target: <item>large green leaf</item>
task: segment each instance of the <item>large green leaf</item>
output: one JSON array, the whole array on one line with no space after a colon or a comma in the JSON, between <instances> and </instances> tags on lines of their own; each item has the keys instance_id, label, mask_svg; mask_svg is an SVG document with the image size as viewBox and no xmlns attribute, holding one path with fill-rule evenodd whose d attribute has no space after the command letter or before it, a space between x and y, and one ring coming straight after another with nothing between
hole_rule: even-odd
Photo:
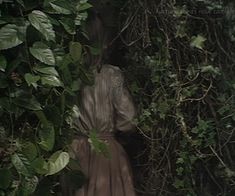
<instances>
[{"instance_id":1,"label":"large green leaf","mask_svg":"<svg viewBox=\"0 0 235 196\"><path fill-rule=\"evenodd\" d=\"M72 91L76 91L80 90L81 86L82 83L80 79L76 79L78 80L74 80L71 85L71 89Z\"/></svg>"},{"instance_id":2,"label":"large green leaf","mask_svg":"<svg viewBox=\"0 0 235 196\"><path fill-rule=\"evenodd\" d=\"M60 20L59 21L67 32L72 35L75 35L76 33L76 28L74 20L70 18L66 18L64 17Z\"/></svg>"},{"instance_id":3,"label":"large green leaf","mask_svg":"<svg viewBox=\"0 0 235 196\"><path fill-rule=\"evenodd\" d=\"M8 24L4 26L0 29L0 50L8 49L16 46L24 42L20 39L18 33L18 29L16 25L14 24Z\"/></svg>"},{"instance_id":4,"label":"large green leaf","mask_svg":"<svg viewBox=\"0 0 235 196\"><path fill-rule=\"evenodd\" d=\"M12 181L12 175L9 169L5 169L3 168L1 169L0 170L0 189L6 189L11 185Z\"/></svg>"},{"instance_id":5,"label":"large green leaf","mask_svg":"<svg viewBox=\"0 0 235 196\"><path fill-rule=\"evenodd\" d=\"M41 148L47 151L51 151L53 149L55 141L55 131L53 125L49 125L45 127L44 127L39 130L39 136L40 140L39 144Z\"/></svg>"},{"instance_id":6,"label":"large green leaf","mask_svg":"<svg viewBox=\"0 0 235 196\"><path fill-rule=\"evenodd\" d=\"M63 59L59 65L59 69L61 70L61 74L62 74L63 81L65 84L69 84L69 86L72 82L72 76L71 72L69 68L69 64L72 63L72 58L70 54L65 54L67 55L64 55Z\"/></svg>"},{"instance_id":7,"label":"large green leaf","mask_svg":"<svg viewBox=\"0 0 235 196\"><path fill-rule=\"evenodd\" d=\"M18 97L20 98L16 98L13 102L15 104L21 107L25 108L29 110L35 110L33 111L42 110L40 103L37 101L35 97L28 98L26 97Z\"/></svg>"},{"instance_id":8,"label":"large green leaf","mask_svg":"<svg viewBox=\"0 0 235 196\"><path fill-rule=\"evenodd\" d=\"M45 44L41 42L35 42L32 47L29 48L30 52L35 58L44 63L50 65L55 65L55 60L54 55L51 49Z\"/></svg>"},{"instance_id":9,"label":"large green leaf","mask_svg":"<svg viewBox=\"0 0 235 196\"><path fill-rule=\"evenodd\" d=\"M76 7L77 11L83 11L88 9L92 7L93 7L90 3L84 2L86 3L79 3Z\"/></svg>"},{"instance_id":10,"label":"large green leaf","mask_svg":"<svg viewBox=\"0 0 235 196\"><path fill-rule=\"evenodd\" d=\"M29 161L31 161L35 159L38 153L37 150L36 145L31 142L26 142L22 144L22 153L27 157Z\"/></svg>"},{"instance_id":11,"label":"large green leaf","mask_svg":"<svg viewBox=\"0 0 235 196\"><path fill-rule=\"evenodd\" d=\"M59 69L63 71L64 69L68 68L69 64L73 62L72 59L71 55L69 54L65 54L62 59L62 60L59 65Z\"/></svg>"},{"instance_id":12,"label":"large green leaf","mask_svg":"<svg viewBox=\"0 0 235 196\"><path fill-rule=\"evenodd\" d=\"M69 47L69 51L73 61L75 62L80 60L81 58L82 51L82 47L80 43L78 42L70 42Z\"/></svg>"},{"instance_id":13,"label":"large green leaf","mask_svg":"<svg viewBox=\"0 0 235 196\"><path fill-rule=\"evenodd\" d=\"M33 69L41 73L54 76L58 76L59 75L55 68L53 67L36 67Z\"/></svg>"},{"instance_id":14,"label":"large green leaf","mask_svg":"<svg viewBox=\"0 0 235 196\"><path fill-rule=\"evenodd\" d=\"M50 124L49 123L43 111L35 111L35 113L37 116L39 120L40 120L44 127L46 127Z\"/></svg>"},{"instance_id":15,"label":"large green leaf","mask_svg":"<svg viewBox=\"0 0 235 196\"><path fill-rule=\"evenodd\" d=\"M47 173L48 171L48 166L47 162L42 158L44 157L39 157L37 158L32 162L31 163L32 168L34 169L36 173L43 175Z\"/></svg>"},{"instance_id":16,"label":"large green leaf","mask_svg":"<svg viewBox=\"0 0 235 196\"><path fill-rule=\"evenodd\" d=\"M56 87L63 86L62 82L55 76L43 76L42 78L41 76L41 81L43 85L47 85L49 86Z\"/></svg>"},{"instance_id":17,"label":"large green leaf","mask_svg":"<svg viewBox=\"0 0 235 196\"><path fill-rule=\"evenodd\" d=\"M34 10L33 12L28 15L29 20L32 25L45 36L46 40L48 41L52 40L53 42L55 39L55 33L53 29L53 27L50 20L49 19L46 14L41 11L37 10Z\"/></svg>"},{"instance_id":18,"label":"large green leaf","mask_svg":"<svg viewBox=\"0 0 235 196\"><path fill-rule=\"evenodd\" d=\"M24 155L19 153L16 153L12 155L11 160L12 163L18 172L18 173L23 175L26 176L31 176L30 164L28 160Z\"/></svg>"},{"instance_id":19,"label":"large green leaf","mask_svg":"<svg viewBox=\"0 0 235 196\"><path fill-rule=\"evenodd\" d=\"M3 71L4 72L7 66L7 62L4 56L2 55L0 55L0 71Z\"/></svg>"},{"instance_id":20,"label":"large green leaf","mask_svg":"<svg viewBox=\"0 0 235 196\"><path fill-rule=\"evenodd\" d=\"M72 14L74 10L72 5L70 4L72 3L66 0L55 0L57 1L53 1L49 3L54 10L59 14L66 14L64 15Z\"/></svg>"},{"instance_id":21,"label":"large green leaf","mask_svg":"<svg viewBox=\"0 0 235 196\"><path fill-rule=\"evenodd\" d=\"M70 160L69 154L66 152L59 151L55 152L49 159L48 162L49 166L49 170L47 174L48 175L52 175L59 172L60 171L64 168L65 168L68 163L69 163L69 158Z\"/></svg>"}]
</instances>

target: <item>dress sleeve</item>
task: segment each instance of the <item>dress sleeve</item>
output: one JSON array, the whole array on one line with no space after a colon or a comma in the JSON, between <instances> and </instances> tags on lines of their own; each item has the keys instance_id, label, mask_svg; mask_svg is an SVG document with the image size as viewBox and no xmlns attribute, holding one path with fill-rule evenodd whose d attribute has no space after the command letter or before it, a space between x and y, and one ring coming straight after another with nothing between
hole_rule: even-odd
<instances>
[{"instance_id":1,"label":"dress sleeve","mask_svg":"<svg viewBox=\"0 0 235 196\"><path fill-rule=\"evenodd\" d=\"M114 116L115 126L116 130L122 131L126 131L133 130L135 126L133 120L135 118L136 114L136 109L134 105L133 100L127 88L124 83L124 79L123 75L119 69L118 69L115 74L114 78L113 79L113 103L115 115Z\"/></svg>"}]
</instances>

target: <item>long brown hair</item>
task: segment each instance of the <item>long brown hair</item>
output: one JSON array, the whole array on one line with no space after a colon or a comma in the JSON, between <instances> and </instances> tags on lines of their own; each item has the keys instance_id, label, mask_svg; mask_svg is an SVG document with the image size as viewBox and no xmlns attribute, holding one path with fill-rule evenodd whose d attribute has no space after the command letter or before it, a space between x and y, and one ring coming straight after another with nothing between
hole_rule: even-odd
<instances>
[{"instance_id":1,"label":"long brown hair","mask_svg":"<svg viewBox=\"0 0 235 196\"><path fill-rule=\"evenodd\" d=\"M89 45L85 59L85 63L89 66L94 66L97 68L98 72L101 70L106 55L106 51L108 42L107 36L107 32L105 28L104 24L100 16L99 17L99 13L94 10L91 9L88 13L88 18L86 22L85 29L86 33L88 37L88 45ZM93 47L97 49L97 47L99 51L98 53L93 51Z\"/></svg>"}]
</instances>

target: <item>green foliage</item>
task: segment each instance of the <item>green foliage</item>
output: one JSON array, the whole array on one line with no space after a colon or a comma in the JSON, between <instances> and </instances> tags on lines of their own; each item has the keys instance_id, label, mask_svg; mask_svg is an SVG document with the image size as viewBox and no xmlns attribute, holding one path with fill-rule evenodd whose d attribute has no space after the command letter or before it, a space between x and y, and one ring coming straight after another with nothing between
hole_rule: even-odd
<instances>
[{"instance_id":1,"label":"green foliage","mask_svg":"<svg viewBox=\"0 0 235 196\"><path fill-rule=\"evenodd\" d=\"M193 47L201 49L203 49L203 45L206 40L206 38L200 35L196 35L198 36L192 36L192 37L191 41L190 46Z\"/></svg>"},{"instance_id":2,"label":"green foliage","mask_svg":"<svg viewBox=\"0 0 235 196\"><path fill-rule=\"evenodd\" d=\"M66 152L65 152L58 151L54 153L49 159L48 163L49 163L48 167L48 171L47 175L52 175L62 170L69 162L69 154Z\"/></svg>"},{"instance_id":3,"label":"green foliage","mask_svg":"<svg viewBox=\"0 0 235 196\"><path fill-rule=\"evenodd\" d=\"M32 26L36 28L46 39L48 41L52 40L53 42L55 39L55 32L54 32L52 24L46 14L41 11L37 10L35 10L27 16Z\"/></svg>"},{"instance_id":4,"label":"green foliage","mask_svg":"<svg viewBox=\"0 0 235 196\"><path fill-rule=\"evenodd\" d=\"M19 32L19 27L18 27L14 24L8 24L4 26L0 29L0 37L1 41L0 48L2 50L14 47L24 42L21 40L18 34Z\"/></svg>"},{"instance_id":5,"label":"green foliage","mask_svg":"<svg viewBox=\"0 0 235 196\"><path fill-rule=\"evenodd\" d=\"M47 64L48 65L55 65L55 60L52 50L48 48L48 46L40 42L35 42L33 45L33 47L29 48L30 53L37 59L43 63Z\"/></svg>"},{"instance_id":6,"label":"green foliage","mask_svg":"<svg viewBox=\"0 0 235 196\"><path fill-rule=\"evenodd\" d=\"M0 120L0 195L18 195L27 196L33 194L38 194L51 195L52 191L56 193L55 186L58 182L58 175L62 172L74 171L69 168L70 160L67 147L70 143L73 136L74 122L73 110L75 107L79 111L77 104L77 95L84 77L87 83L88 79L83 76L89 74L84 66L83 59L84 53L81 39L84 35L82 28L87 16L87 10L92 6L87 1L81 0L73 0L69 1L59 0L32 1L20 0L15 1L4 1L0 2L1 6L0 25ZM79 174L70 177L79 184L83 183L81 171ZM41 186L44 182L48 181L48 177L50 182L45 186ZM81 77L80 69L82 70L83 77ZM66 119L70 119L69 123Z\"/></svg>"},{"instance_id":7,"label":"green foliage","mask_svg":"<svg viewBox=\"0 0 235 196\"><path fill-rule=\"evenodd\" d=\"M12 181L12 175L9 169L3 169L5 168L1 169L0 170L0 188L2 189L6 189L11 185Z\"/></svg>"},{"instance_id":8,"label":"green foliage","mask_svg":"<svg viewBox=\"0 0 235 196\"><path fill-rule=\"evenodd\" d=\"M144 166L139 166L140 171L136 176L138 185L146 195L234 195L235 191L234 186L235 157L234 150L234 110L235 106L234 91L234 66L235 61L234 34L234 16L235 4L231 1L192 0L188 1L143 1L137 3L133 0L129 0L121 10L121 31L126 32L121 34L121 39L128 48L126 58L128 66L126 70L130 89L137 103L139 114L137 121L139 134L144 138L144 145L143 153L138 155L137 166L141 162Z\"/></svg>"},{"instance_id":9,"label":"green foliage","mask_svg":"<svg viewBox=\"0 0 235 196\"><path fill-rule=\"evenodd\" d=\"M110 156L111 156L108 148L108 144L105 142L99 139L99 138L95 130L94 130L90 133L89 138L89 140L88 140L91 145L92 149L97 153L104 155L105 157L110 158Z\"/></svg>"}]
</instances>

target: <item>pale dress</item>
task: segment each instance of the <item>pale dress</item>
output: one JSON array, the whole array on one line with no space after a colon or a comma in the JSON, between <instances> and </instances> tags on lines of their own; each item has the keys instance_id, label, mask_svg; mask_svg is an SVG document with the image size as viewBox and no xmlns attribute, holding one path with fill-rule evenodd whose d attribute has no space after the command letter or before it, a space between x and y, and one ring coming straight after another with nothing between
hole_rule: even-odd
<instances>
[{"instance_id":1,"label":"pale dress","mask_svg":"<svg viewBox=\"0 0 235 196\"><path fill-rule=\"evenodd\" d=\"M95 77L94 85L84 87L81 92L80 117L75 124L82 133L87 133L92 130L97 132L99 138L107 144L110 153L110 157L107 157L92 150L87 137L83 136L78 136L73 141L71 146L73 151L73 157L79 159L83 173L87 176L88 180L86 184L80 189L66 194L73 196L136 196L134 189L131 170L126 153L120 144L115 139L114 133L118 131L126 132L134 129L133 120L136 114L134 105L131 97L127 89L124 84L123 74L118 67L110 65L103 65L100 72L94 71Z\"/></svg>"}]
</instances>

